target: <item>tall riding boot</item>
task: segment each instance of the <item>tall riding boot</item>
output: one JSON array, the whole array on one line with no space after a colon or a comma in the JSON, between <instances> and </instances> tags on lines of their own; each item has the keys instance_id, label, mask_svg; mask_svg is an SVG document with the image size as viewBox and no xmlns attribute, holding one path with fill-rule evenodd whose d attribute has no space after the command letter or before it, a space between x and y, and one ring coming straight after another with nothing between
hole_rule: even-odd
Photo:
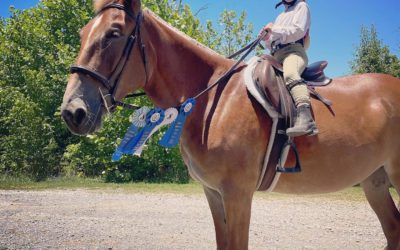
<instances>
[{"instance_id":1,"label":"tall riding boot","mask_svg":"<svg viewBox=\"0 0 400 250\"><path fill-rule=\"evenodd\" d=\"M289 137L295 137L305 135L312 136L318 134L318 130L312 116L309 103L299 103L297 106L297 115L296 119L295 124L292 128L288 128L286 132Z\"/></svg>"}]
</instances>

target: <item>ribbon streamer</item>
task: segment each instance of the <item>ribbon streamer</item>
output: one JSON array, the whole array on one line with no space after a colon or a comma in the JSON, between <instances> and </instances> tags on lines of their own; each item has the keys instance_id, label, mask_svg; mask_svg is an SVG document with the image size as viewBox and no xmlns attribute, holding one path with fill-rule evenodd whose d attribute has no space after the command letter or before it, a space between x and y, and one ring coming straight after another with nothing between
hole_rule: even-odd
<instances>
[{"instance_id":1,"label":"ribbon streamer","mask_svg":"<svg viewBox=\"0 0 400 250\"><path fill-rule=\"evenodd\" d=\"M166 110L165 111L165 117L163 121L160 124L155 127L148 137L149 138L162 127L166 125L168 125L175 121L175 120L177 117L179 112L178 111L176 108L170 108ZM140 157L143 150L145 144L142 144L139 148L138 147L134 153L133 151L133 155L138 156Z\"/></svg>"},{"instance_id":2,"label":"ribbon streamer","mask_svg":"<svg viewBox=\"0 0 400 250\"><path fill-rule=\"evenodd\" d=\"M119 161L124 154L132 154L137 156L141 156L145 144L150 137L162 127L166 125L172 124L163 137L159 142L159 145L170 148L176 146L179 142L180 137L182 133L183 127L188 115L192 112L196 102L194 98L186 100L180 107L178 112L178 108L170 108L164 111L164 110L158 108L151 110L146 107L141 108L132 115L132 123L119 146L118 147L112 157L112 161Z\"/></svg>"},{"instance_id":3,"label":"ribbon streamer","mask_svg":"<svg viewBox=\"0 0 400 250\"><path fill-rule=\"evenodd\" d=\"M128 149L129 142L133 139L139 130L141 128L145 126L146 119L147 113L151 110L147 107L143 107L135 112L132 116L132 123L130 127L128 129L123 139L118 147L112 157L112 161L119 161L122 157L124 153L127 154L129 150Z\"/></svg>"},{"instance_id":4,"label":"ribbon streamer","mask_svg":"<svg viewBox=\"0 0 400 250\"><path fill-rule=\"evenodd\" d=\"M181 105L178 116L174 122L160 141L159 143L161 146L170 148L176 146L179 142L180 137L182 133L183 127L188 115L192 112L194 107L196 103L195 99L191 98L186 101Z\"/></svg>"},{"instance_id":5,"label":"ribbon streamer","mask_svg":"<svg viewBox=\"0 0 400 250\"><path fill-rule=\"evenodd\" d=\"M158 108L152 110L147 114L146 119L146 124L144 128L135 136L129 144L128 151L129 149L128 154L134 154L138 149L144 145L152 133L154 133L156 127L160 124L161 124L164 119L165 115L163 110Z\"/></svg>"},{"instance_id":6,"label":"ribbon streamer","mask_svg":"<svg viewBox=\"0 0 400 250\"><path fill-rule=\"evenodd\" d=\"M112 157L112 161L118 161L122 158L123 154L132 154L147 141L154 128L162 122L164 118L164 111L161 109L154 109L140 115L138 114L134 114L132 124L128 130L123 140ZM145 125L143 126L143 116L144 118ZM139 131L141 125L143 128ZM139 117L141 119L135 119L135 118Z\"/></svg>"}]
</instances>

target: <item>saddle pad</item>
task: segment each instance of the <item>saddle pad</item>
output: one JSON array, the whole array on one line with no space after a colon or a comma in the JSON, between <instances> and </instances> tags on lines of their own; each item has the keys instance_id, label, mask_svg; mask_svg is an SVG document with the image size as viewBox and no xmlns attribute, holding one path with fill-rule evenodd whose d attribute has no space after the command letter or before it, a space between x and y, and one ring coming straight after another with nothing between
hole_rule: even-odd
<instances>
[{"instance_id":1,"label":"saddle pad","mask_svg":"<svg viewBox=\"0 0 400 250\"><path fill-rule=\"evenodd\" d=\"M263 94L254 81L253 76L254 70L259 61L259 57L255 56L247 62L247 66L244 72L244 78L246 86L248 91L260 104L266 110L267 114L271 117L273 122L270 137L262 170L257 186L257 190L259 190L262 184L266 174L268 164L271 154L277 132L277 129L279 114L272 105L268 103L268 101L264 99ZM271 184L266 191L269 192L273 191L279 179L280 173L274 171L275 175ZM287 153L284 153L280 158L280 163L283 167L287 158Z\"/></svg>"}]
</instances>

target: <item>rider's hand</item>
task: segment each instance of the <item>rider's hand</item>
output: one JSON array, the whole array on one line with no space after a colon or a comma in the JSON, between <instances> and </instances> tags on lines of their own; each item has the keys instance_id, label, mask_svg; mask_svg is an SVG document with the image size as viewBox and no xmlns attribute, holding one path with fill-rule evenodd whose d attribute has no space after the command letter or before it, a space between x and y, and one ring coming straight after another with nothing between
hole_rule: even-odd
<instances>
[{"instance_id":1,"label":"rider's hand","mask_svg":"<svg viewBox=\"0 0 400 250\"><path fill-rule=\"evenodd\" d=\"M259 37L264 36L263 40L266 41L269 39L271 32L272 26L273 28L273 23L269 23L260 31L259 36Z\"/></svg>"}]
</instances>

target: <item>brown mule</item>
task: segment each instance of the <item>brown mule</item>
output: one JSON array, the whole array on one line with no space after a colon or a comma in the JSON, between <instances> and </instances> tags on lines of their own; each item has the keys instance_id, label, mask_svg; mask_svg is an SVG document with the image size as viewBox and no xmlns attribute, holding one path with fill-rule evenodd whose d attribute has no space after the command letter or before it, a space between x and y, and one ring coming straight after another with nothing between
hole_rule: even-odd
<instances>
[{"instance_id":1,"label":"brown mule","mask_svg":"<svg viewBox=\"0 0 400 250\"><path fill-rule=\"evenodd\" d=\"M400 215L389 192L390 182L400 193L400 80L391 76L378 74L366 74L335 79L330 86L319 89L320 93L334 102L335 117L320 102L313 102L314 112L320 133L314 137L297 138L296 142L302 158L303 172L292 175L282 175L274 190L282 193L309 194L333 192L361 182L369 201L380 221L387 240L387 249L400 249ZM187 121L181 140L181 151L191 176L202 183L214 220L218 249L247 249L252 199L259 179L271 128L271 120L262 108L248 93L244 84L243 69L247 66L243 64L229 80L219 85L197 100L197 105ZM139 42L135 43L117 81L113 82L111 95L118 100L142 87L155 105L162 108L172 107L197 94L221 76L234 62L223 57L196 42L170 26L147 9L142 12L140 0L112 1L121 4L125 8L108 8L102 11L82 29L81 49L76 63L110 78L118 65L128 38L136 26L140 25L141 40L145 46L144 55ZM89 134L99 128L105 108L99 90L108 91L91 73L76 71L70 76L62 107L62 115L71 130L77 134ZM100 10L111 1L96 1L96 10ZM143 12L143 19L139 24L137 14ZM289 155L288 165L293 165L293 155Z\"/></svg>"}]
</instances>

